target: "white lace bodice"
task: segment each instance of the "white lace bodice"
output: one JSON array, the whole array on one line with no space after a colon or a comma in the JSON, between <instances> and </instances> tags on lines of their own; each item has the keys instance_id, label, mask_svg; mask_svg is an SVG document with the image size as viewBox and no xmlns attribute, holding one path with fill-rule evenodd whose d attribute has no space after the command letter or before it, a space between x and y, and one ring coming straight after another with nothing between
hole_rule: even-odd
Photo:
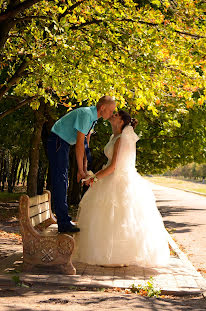
<instances>
[{"instance_id":1,"label":"white lace bodice","mask_svg":"<svg viewBox=\"0 0 206 311\"><path fill-rule=\"evenodd\" d=\"M114 147L116 140L122 135L120 134L114 137L114 135L112 134L109 141L105 146L104 149L104 153L108 159L107 165L109 165L111 162L113 155Z\"/></svg>"}]
</instances>

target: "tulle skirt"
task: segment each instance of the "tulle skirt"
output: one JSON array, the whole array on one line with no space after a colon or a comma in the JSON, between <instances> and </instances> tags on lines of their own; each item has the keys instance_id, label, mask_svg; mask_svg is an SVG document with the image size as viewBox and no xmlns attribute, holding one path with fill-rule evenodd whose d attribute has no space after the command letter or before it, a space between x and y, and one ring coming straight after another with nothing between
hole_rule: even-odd
<instances>
[{"instance_id":1,"label":"tulle skirt","mask_svg":"<svg viewBox=\"0 0 206 311\"><path fill-rule=\"evenodd\" d=\"M143 179L134 169L130 173L124 172L117 174L114 173L94 183L85 194L80 203L78 219L78 225L81 231L76 236L76 248L74 257L78 261L94 265L137 265L147 267L151 267L164 266L168 264L170 253L168 245L167 234L160 214L156 206L155 198L148 182Z\"/></svg>"}]
</instances>

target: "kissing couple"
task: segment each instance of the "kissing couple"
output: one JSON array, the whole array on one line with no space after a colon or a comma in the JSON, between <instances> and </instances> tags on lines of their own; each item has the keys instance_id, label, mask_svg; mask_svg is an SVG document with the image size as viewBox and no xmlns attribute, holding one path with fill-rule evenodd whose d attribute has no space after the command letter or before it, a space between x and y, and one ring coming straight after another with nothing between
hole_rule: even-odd
<instances>
[{"instance_id":1,"label":"kissing couple","mask_svg":"<svg viewBox=\"0 0 206 311\"><path fill-rule=\"evenodd\" d=\"M48 151L52 183L52 193L57 220L59 232L78 232L75 237L76 243L74 258L78 261L94 265L114 266L131 265L136 265L148 267L164 266L168 264L170 254L166 231L160 214L156 206L154 195L149 185L137 172L135 167L136 157L136 144L139 138L134 130L138 121L134 119L124 110L113 113L117 105L111 96L102 96L96 106L78 108L70 112L57 121L52 128L48 143ZM96 121L101 117L111 123L112 133L109 141L104 148L104 152L108 160L106 165L90 179L87 172L87 148L89 144L91 132ZM79 205L78 222L78 228L73 224L71 218L68 214L67 195L68 182L69 146L75 144L76 156L78 166L77 181L84 179L87 185L91 185L84 195Z\"/></svg>"}]
</instances>

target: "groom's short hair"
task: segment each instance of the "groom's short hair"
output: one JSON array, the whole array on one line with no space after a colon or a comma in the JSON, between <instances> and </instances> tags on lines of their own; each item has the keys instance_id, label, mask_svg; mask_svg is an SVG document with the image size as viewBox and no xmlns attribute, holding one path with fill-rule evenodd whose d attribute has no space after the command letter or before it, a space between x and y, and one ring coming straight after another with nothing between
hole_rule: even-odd
<instances>
[{"instance_id":1,"label":"groom's short hair","mask_svg":"<svg viewBox=\"0 0 206 311\"><path fill-rule=\"evenodd\" d=\"M98 102L96 106L97 108L98 111L102 105L107 104L115 104L115 101L113 97L106 95L105 95L101 97Z\"/></svg>"}]
</instances>

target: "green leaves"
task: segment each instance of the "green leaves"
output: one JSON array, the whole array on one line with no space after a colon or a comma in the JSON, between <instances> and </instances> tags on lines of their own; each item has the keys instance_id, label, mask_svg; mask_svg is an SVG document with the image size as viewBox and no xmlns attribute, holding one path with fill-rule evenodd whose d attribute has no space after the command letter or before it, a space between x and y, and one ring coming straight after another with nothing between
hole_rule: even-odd
<instances>
[{"instance_id":1,"label":"green leaves","mask_svg":"<svg viewBox=\"0 0 206 311\"><path fill-rule=\"evenodd\" d=\"M144 164L140 157L138 168L145 172L162 169L169 165L174 166L184 155L180 148L188 155L187 162L194 157L192 143L195 135L199 145L201 135L205 135L203 128L197 122L190 119L192 114L194 120L198 120L199 111L204 111L205 96L205 41L203 37L205 32L204 15L204 8L200 2L187 0L181 1L141 1L137 2L131 0L111 2L100 0L94 2L90 0L81 2L56 0L50 1L42 0L16 16L16 21L8 34L8 38L1 55L0 78L0 91L6 86L24 57L28 58L28 65L17 83L13 83L4 94L5 99L10 94L24 98L31 96L38 96L30 106L35 110L39 107L39 98L43 97L49 106L56 107L63 104L68 109L73 109L74 105L91 104L96 103L103 94L109 94L115 97L119 107L126 107L131 113L140 117L140 127L143 132L143 136L138 145L138 152L142 156L144 152ZM2 1L2 11L7 8L7 1ZM183 121L184 117L188 122L188 128ZM157 150L161 150L156 157ZM186 141L185 146L181 141Z\"/></svg>"},{"instance_id":2,"label":"green leaves","mask_svg":"<svg viewBox=\"0 0 206 311\"><path fill-rule=\"evenodd\" d=\"M173 97L172 102L178 105L179 101L186 102L188 107L204 101L205 97L199 100L192 96L192 89L184 89L185 84L201 88L204 74L203 57L203 39L196 37L205 30L204 25L195 22L202 19L203 8L190 1L177 1L174 6L168 1L151 1L151 6L142 4L138 8L135 2L128 0L123 4L116 0L112 5L106 1L96 1L94 6L92 1L76 3L73 9L69 8L75 3L71 2L67 4L60 1L47 1L43 0L26 11L27 22L18 22L15 27L11 30L10 37L5 47L5 60L18 58L19 51L25 54L29 53L33 56L30 68L33 77L22 79L15 91L25 96L38 91L34 86L35 82L41 80L44 89L51 89L60 96L67 94L81 102L87 100L91 102L98 99L102 94L109 93L115 96L121 107L128 97L137 109L148 105L150 110L157 116L156 106L158 99L162 105L168 103L168 96ZM58 97L50 103L58 105ZM133 89L133 96L129 95Z\"/></svg>"}]
</instances>

